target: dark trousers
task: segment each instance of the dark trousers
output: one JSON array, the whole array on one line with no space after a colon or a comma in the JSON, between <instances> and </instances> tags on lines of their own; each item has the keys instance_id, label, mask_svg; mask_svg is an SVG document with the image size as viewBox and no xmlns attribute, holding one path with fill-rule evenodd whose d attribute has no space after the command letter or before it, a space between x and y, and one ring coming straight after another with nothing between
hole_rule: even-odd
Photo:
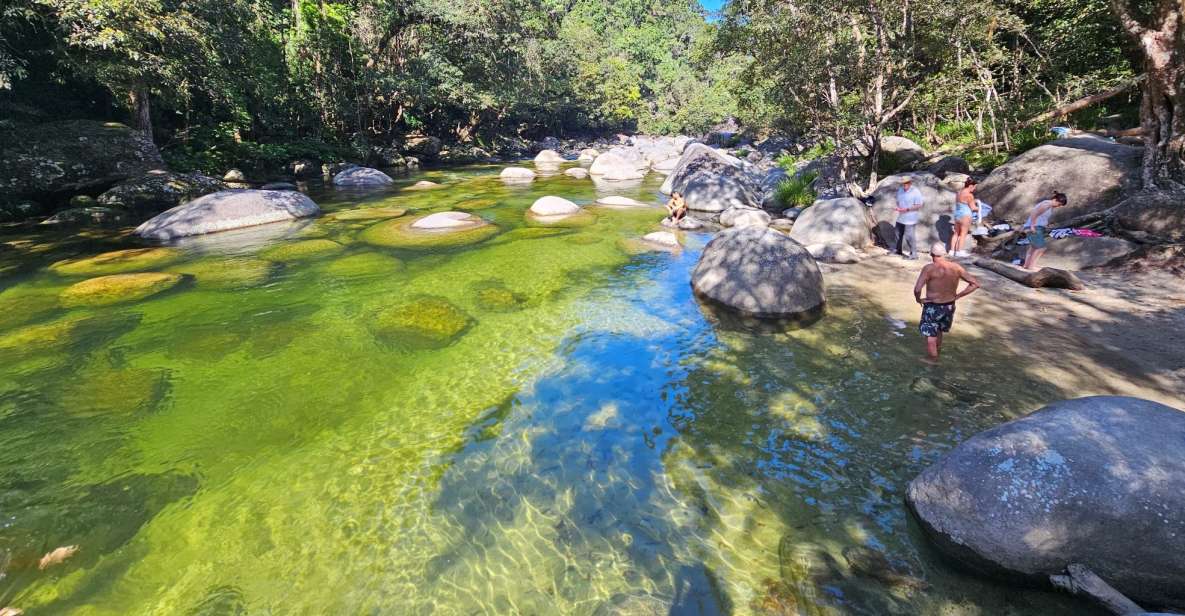
<instances>
[{"instance_id":1,"label":"dark trousers","mask_svg":"<svg viewBox=\"0 0 1185 616\"><path fill-rule=\"evenodd\" d=\"M896 223L895 227L896 233L896 245L894 251L898 254L907 255L912 258L916 258L917 254L916 243L916 224L908 225ZM904 253L902 249L907 246L908 248L908 253Z\"/></svg>"}]
</instances>

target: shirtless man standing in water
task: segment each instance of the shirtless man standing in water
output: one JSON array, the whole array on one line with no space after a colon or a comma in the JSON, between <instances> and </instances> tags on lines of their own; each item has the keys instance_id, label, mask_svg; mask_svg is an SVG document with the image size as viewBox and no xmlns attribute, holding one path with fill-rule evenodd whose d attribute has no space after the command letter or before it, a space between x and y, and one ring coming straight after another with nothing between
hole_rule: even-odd
<instances>
[{"instance_id":1,"label":"shirtless man standing in water","mask_svg":"<svg viewBox=\"0 0 1185 616\"><path fill-rule=\"evenodd\" d=\"M955 309L955 302L980 288L979 281L958 264L947 259L947 251L943 243L936 243L931 248L930 252L933 262L925 266L920 274L914 289L915 300L923 306L919 330L926 339L927 357L925 361L936 363L939 358L944 333L951 330ZM969 284L963 291L958 292L959 280L965 281ZM927 297L921 297L924 289Z\"/></svg>"}]
</instances>

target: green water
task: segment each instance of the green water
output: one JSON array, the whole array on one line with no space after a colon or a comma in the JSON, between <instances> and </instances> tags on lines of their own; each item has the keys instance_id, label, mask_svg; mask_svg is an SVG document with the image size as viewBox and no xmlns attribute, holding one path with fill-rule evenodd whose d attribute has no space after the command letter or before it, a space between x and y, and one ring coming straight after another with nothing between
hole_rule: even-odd
<instances>
[{"instance_id":1,"label":"green water","mask_svg":"<svg viewBox=\"0 0 1185 616\"><path fill-rule=\"evenodd\" d=\"M689 273L708 235L688 234L681 253L640 252L630 240L657 228L662 209L597 209L578 225L551 228L528 225L523 212L540 195L557 194L587 205L597 196L590 181L545 177L528 187L504 187L490 167L419 174L447 186L436 191L354 194L313 187L312 194L329 214L315 221L202 238L151 260L149 270L185 274L172 289L135 301L63 309L59 294L90 276L60 262L135 246L115 232L61 237L42 232L5 235L0 265L0 550L9 556L0 602L35 614L1072 614L1083 608L1059 596L1006 588L962 575L931 554L901 503L905 483L957 441L1057 396L1055 389L1006 368L1011 358L977 347L978 375L927 373L916 363L916 339L897 333L870 299L837 289L826 317L806 330L757 335L714 325L689 292ZM382 220L355 213L359 208L409 208L404 218L465 207L497 225L497 234L475 244L447 248L383 249L360 242L359 235ZM63 545L80 545L80 553L59 566L38 570L39 556ZM615 192L656 204L658 178Z\"/></svg>"}]
</instances>

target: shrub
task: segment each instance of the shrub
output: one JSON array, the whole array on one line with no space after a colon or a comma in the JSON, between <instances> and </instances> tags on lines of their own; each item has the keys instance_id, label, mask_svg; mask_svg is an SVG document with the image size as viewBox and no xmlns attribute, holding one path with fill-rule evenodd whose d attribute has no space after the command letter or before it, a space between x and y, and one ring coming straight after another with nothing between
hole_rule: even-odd
<instances>
[{"instance_id":1,"label":"shrub","mask_svg":"<svg viewBox=\"0 0 1185 616\"><path fill-rule=\"evenodd\" d=\"M816 194L812 187L813 182L818 178L818 172L808 172L790 178L780 183L775 190L775 199L780 207L806 207L812 204L816 198Z\"/></svg>"},{"instance_id":2,"label":"shrub","mask_svg":"<svg viewBox=\"0 0 1185 616\"><path fill-rule=\"evenodd\" d=\"M829 141L820 141L800 154L787 154L779 157L777 160L778 165L790 171L796 170L797 164L814 160L830 155L835 149L833 144Z\"/></svg>"}]
</instances>

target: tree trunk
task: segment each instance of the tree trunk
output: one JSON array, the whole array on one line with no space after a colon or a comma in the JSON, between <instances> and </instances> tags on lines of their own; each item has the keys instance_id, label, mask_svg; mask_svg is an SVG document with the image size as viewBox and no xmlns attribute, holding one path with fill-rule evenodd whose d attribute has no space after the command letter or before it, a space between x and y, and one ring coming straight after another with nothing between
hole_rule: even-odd
<instances>
[{"instance_id":1,"label":"tree trunk","mask_svg":"<svg viewBox=\"0 0 1185 616\"><path fill-rule=\"evenodd\" d=\"M129 94L129 103L134 119L135 128L144 134L149 140L153 139L153 130L151 116L150 98L146 88L137 85Z\"/></svg>"},{"instance_id":2,"label":"tree trunk","mask_svg":"<svg viewBox=\"0 0 1185 616\"><path fill-rule=\"evenodd\" d=\"M1032 288L1050 288L1067 289L1076 291L1085 289L1085 284L1072 272L1054 268L1045 267L1035 272L1029 271L990 259L976 258L973 263L978 267L991 271L1011 280Z\"/></svg>"}]
</instances>

